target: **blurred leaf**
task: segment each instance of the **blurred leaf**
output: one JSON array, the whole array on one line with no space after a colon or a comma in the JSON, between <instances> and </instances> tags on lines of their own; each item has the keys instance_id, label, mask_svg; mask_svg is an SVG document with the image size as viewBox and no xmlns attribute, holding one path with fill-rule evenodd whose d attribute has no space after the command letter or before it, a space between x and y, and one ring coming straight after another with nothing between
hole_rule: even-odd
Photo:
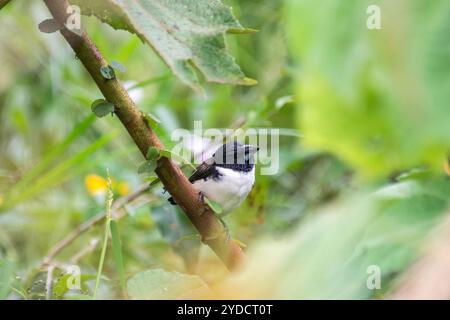
<instances>
[{"instance_id":1,"label":"blurred leaf","mask_svg":"<svg viewBox=\"0 0 450 320\"><path fill-rule=\"evenodd\" d=\"M11 285L13 281L13 263L7 259L2 259L4 260L0 260L0 299L2 300L6 299L9 294L11 290Z\"/></svg>"},{"instance_id":2,"label":"blurred leaf","mask_svg":"<svg viewBox=\"0 0 450 320\"><path fill-rule=\"evenodd\" d=\"M119 275L120 282L123 292L126 292L125 274L124 269L124 262L122 252L122 247L117 223L115 220L111 220L110 223L110 228L112 241L112 245L115 262Z\"/></svg>"},{"instance_id":3,"label":"blurred leaf","mask_svg":"<svg viewBox=\"0 0 450 320\"><path fill-rule=\"evenodd\" d=\"M226 51L224 36L226 31L247 33L252 30L243 28L233 15L230 8L225 6L218 0L212 2L207 0L184 0L175 2L142 0L118 0L98 1L76 0L74 4L80 5L84 14L93 15L117 29L123 29L136 34L156 51L172 70L174 74L184 82L195 89L199 89L198 79L196 74L196 70L202 73L207 81L233 84L252 85L257 81L245 77L232 57Z\"/></svg>"},{"instance_id":4,"label":"blurred leaf","mask_svg":"<svg viewBox=\"0 0 450 320\"><path fill-rule=\"evenodd\" d=\"M220 289L221 298L298 299L365 299L387 291L398 276L419 254L434 227L440 223L450 204L450 180L440 177L415 181L415 190L400 188L387 197L385 192L378 192L371 194L362 193L350 195L344 200L334 203L310 216L282 241L264 241L250 252L249 263L245 269L225 282ZM370 266L377 266L381 273L381 290L371 290L366 286Z\"/></svg>"},{"instance_id":5,"label":"blurred leaf","mask_svg":"<svg viewBox=\"0 0 450 320\"><path fill-rule=\"evenodd\" d=\"M43 21L38 25L39 30L44 33L53 33L59 30L63 27L59 22L54 19L47 19Z\"/></svg>"},{"instance_id":6,"label":"blurred leaf","mask_svg":"<svg viewBox=\"0 0 450 320\"><path fill-rule=\"evenodd\" d=\"M155 84L161 82L165 80L170 79L171 75L170 73L164 75L150 78L137 83L130 86L127 90L130 91L146 86L150 84Z\"/></svg>"},{"instance_id":7,"label":"blurred leaf","mask_svg":"<svg viewBox=\"0 0 450 320\"><path fill-rule=\"evenodd\" d=\"M192 299L198 296L212 293L206 284L200 277L192 275L187 275L176 272L168 272L161 269L153 269L138 273L128 280L128 293L131 299L147 300L158 299L182 299L188 297Z\"/></svg>"},{"instance_id":8,"label":"blurred leaf","mask_svg":"<svg viewBox=\"0 0 450 320\"><path fill-rule=\"evenodd\" d=\"M161 123L161 120L151 113L147 112L143 113L144 118L147 122L147 123L151 128L155 128L153 127L158 126L159 123Z\"/></svg>"},{"instance_id":9,"label":"blurred leaf","mask_svg":"<svg viewBox=\"0 0 450 320\"><path fill-rule=\"evenodd\" d=\"M204 199L206 204L217 214L220 214L224 211L223 210L220 204L206 197Z\"/></svg>"},{"instance_id":10,"label":"blurred leaf","mask_svg":"<svg viewBox=\"0 0 450 320\"><path fill-rule=\"evenodd\" d=\"M60 299L67 298L65 296L68 291L71 290L70 285L68 285L70 280L77 276L76 275L68 274L62 274L57 280L53 286L52 293L54 299ZM80 288L72 288L79 292L88 292L88 287L85 282L95 279L95 275L87 274L80 274ZM88 295L82 295L87 296Z\"/></svg>"},{"instance_id":11,"label":"blurred leaf","mask_svg":"<svg viewBox=\"0 0 450 320\"><path fill-rule=\"evenodd\" d=\"M189 166L194 169L195 169L195 166L189 161L184 158L180 155L176 153L166 149L162 149L164 150L159 150L159 153L161 157L165 157L169 159L171 159L185 165Z\"/></svg>"},{"instance_id":12,"label":"blurred leaf","mask_svg":"<svg viewBox=\"0 0 450 320\"><path fill-rule=\"evenodd\" d=\"M111 67L115 69L121 71L119 72L125 73L126 71L126 69L120 62L113 60L110 65L111 65Z\"/></svg>"},{"instance_id":13,"label":"blurred leaf","mask_svg":"<svg viewBox=\"0 0 450 320\"><path fill-rule=\"evenodd\" d=\"M429 1L414 0L410 1L377 1L382 10L382 29L370 31L366 26L367 15L366 10L374 1L366 0L356 2L335 0L325 0L318 8L314 0L292 0L287 3L286 11L290 44L301 67L298 79L298 93L300 104L299 121L305 136L304 143L309 146L331 152L346 161L366 177L379 177L400 170L424 164L432 165L435 170L441 170L442 162L450 147L450 113L448 109L450 77L449 61L450 53L448 41L450 10L450 2L445 0Z\"/></svg>"},{"instance_id":14,"label":"blurred leaf","mask_svg":"<svg viewBox=\"0 0 450 320\"><path fill-rule=\"evenodd\" d=\"M114 131L108 135L103 136L86 147L76 154L51 167L44 173L29 181L34 181L25 187L21 188L16 188L15 185L5 197L5 201L1 209L12 207L21 202L55 185L60 184L68 178L68 172L75 167L77 168L81 166L84 162L88 160L90 155L98 150L117 136L118 131Z\"/></svg>"},{"instance_id":15,"label":"blurred leaf","mask_svg":"<svg viewBox=\"0 0 450 320\"><path fill-rule=\"evenodd\" d=\"M96 100L92 103L91 108L92 112L98 117L103 117L114 112L114 105L111 103L103 99L99 99L97 100Z\"/></svg>"},{"instance_id":16,"label":"blurred leaf","mask_svg":"<svg viewBox=\"0 0 450 320\"><path fill-rule=\"evenodd\" d=\"M294 100L293 96L289 95L287 96L283 96L279 98L275 101L275 105L276 109L280 109L284 107L286 105L294 102Z\"/></svg>"},{"instance_id":17,"label":"blurred leaf","mask_svg":"<svg viewBox=\"0 0 450 320\"><path fill-rule=\"evenodd\" d=\"M157 163L155 162L157 161L150 160L152 161L148 160L150 161L146 161L139 166L138 170L138 174L147 173L153 173L156 168Z\"/></svg>"},{"instance_id":18,"label":"blurred leaf","mask_svg":"<svg viewBox=\"0 0 450 320\"><path fill-rule=\"evenodd\" d=\"M43 158L20 179L11 191L19 190L26 186L28 188L29 183L36 178L43 172L49 168L55 160L66 152L67 148L89 128L90 128L95 120L96 119L94 115L89 115L83 120L75 125L70 133L59 143L51 148L44 154Z\"/></svg>"},{"instance_id":19,"label":"blurred leaf","mask_svg":"<svg viewBox=\"0 0 450 320\"><path fill-rule=\"evenodd\" d=\"M188 222L184 220L184 215L178 213L174 206L169 206L166 205L153 208L151 214L152 218L155 222L157 227L163 238L168 242L172 244L179 240L181 238L192 235L195 231Z\"/></svg>"},{"instance_id":20,"label":"blurred leaf","mask_svg":"<svg viewBox=\"0 0 450 320\"><path fill-rule=\"evenodd\" d=\"M157 148L153 147L149 147L149 148L146 155L147 160L157 161L156 160L158 159L159 155L159 150Z\"/></svg>"}]
</instances>

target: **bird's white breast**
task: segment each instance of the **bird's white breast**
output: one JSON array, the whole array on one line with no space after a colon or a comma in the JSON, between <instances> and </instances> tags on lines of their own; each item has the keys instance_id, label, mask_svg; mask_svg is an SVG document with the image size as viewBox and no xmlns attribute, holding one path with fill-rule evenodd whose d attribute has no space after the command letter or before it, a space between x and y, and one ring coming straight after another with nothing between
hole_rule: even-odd
<instances>
[{"instance_id":1,"label":"bird's white breast","mask_svg":"<svg viewBox=\"0 0 450 320\"><path fill-rule=\"evenodd\" d=\"M216 167L220 175L218 179L197 180L193 184L196 189L200 191L208 198L220 204L223 210L223 214L229 213L241 204L253 187L255 180L255 168L248 172L241 172L226 168Z\"/></svg>"}]
</instances>

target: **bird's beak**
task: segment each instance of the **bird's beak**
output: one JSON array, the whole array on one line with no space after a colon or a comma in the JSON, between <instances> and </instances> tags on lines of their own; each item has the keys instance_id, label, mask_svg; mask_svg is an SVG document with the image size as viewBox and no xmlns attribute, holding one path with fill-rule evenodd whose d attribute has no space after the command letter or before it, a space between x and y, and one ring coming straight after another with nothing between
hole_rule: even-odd
<instances>
[{"instance_id":1,"label":"bird's beak","mask_svg":"<svg viewBox=\"0 0 450 320\"><path fill-rule=\"evenodd\" d=\"M256 146L250 145L246 145L245 147L247 151L248 149L248 154L252 155L256 153L260 148Z\"/></svg>"}]
</instances>

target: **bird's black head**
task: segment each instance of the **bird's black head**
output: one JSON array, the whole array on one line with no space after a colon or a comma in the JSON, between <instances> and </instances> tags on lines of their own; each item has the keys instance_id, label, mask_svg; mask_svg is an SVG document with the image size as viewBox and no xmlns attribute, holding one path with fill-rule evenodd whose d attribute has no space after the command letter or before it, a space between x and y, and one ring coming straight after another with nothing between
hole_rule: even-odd
<instances>
[{"instance_id":1,"label":"bird's black head","mask_svg":"<svg viewBox=\"0 0 450 320\"><path fill-rule=\"evenodd\" d=\"M221 167L232 169L238 171L242 171L247 172L252 170L255 162L254 155L260 148L255 146L249 145L244 145L235 141L223 145L217 149L215 153L213 154L214 164Z\"/></svg>"}]
</instances>

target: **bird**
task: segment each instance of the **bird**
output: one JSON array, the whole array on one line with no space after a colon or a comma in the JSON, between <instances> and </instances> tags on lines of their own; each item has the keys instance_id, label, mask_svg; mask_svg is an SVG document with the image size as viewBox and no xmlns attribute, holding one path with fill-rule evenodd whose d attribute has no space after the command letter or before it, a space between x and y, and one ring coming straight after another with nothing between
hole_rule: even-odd
<instances>
[{"instance_id":1,"label":"bird","mask_svg":"<svg viewBox=\"0 0 450 320\"><path fill-rule=\"evenodd\" d=\"M189 178L195 189L199 192L200 198L206 197L220 205L222 210L219 216L221 219L228 214L241 205L252 189L255 182L255 164L254 155L260 148L252 145L245 145L234 141L221 145L211 157L200 164ZM176 202L172 198L167 199L171 204L176 205Z\"/></svg>"}]
</instances>

